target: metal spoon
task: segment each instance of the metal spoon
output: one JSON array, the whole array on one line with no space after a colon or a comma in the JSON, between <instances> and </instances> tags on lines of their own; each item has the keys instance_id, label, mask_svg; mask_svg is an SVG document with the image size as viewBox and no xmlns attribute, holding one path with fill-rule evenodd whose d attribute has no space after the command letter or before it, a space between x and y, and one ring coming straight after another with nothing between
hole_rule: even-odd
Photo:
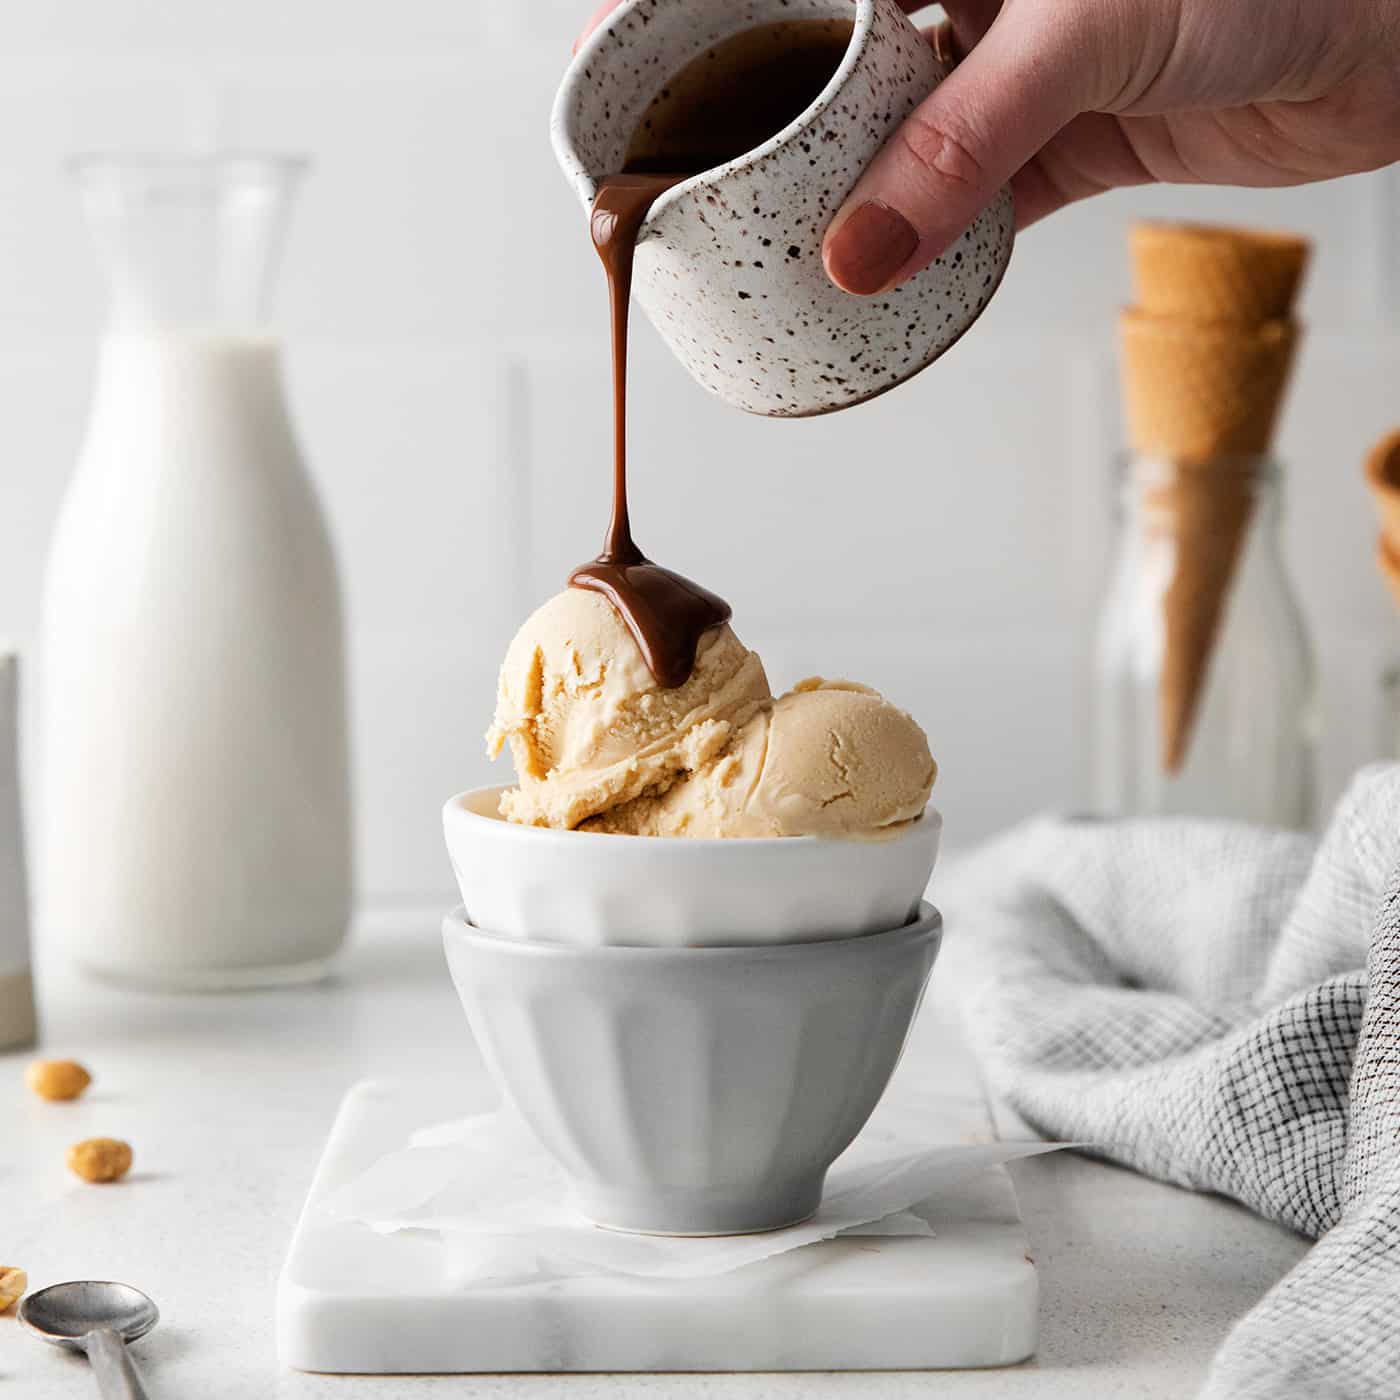
<instances>
[{"instance_id":1,"label":"metal spoon","mask_svg":"<svg viewBox=\"0 0 1400 1400\"><path fill-rule=\"evenodd\" d=\"M93 1369L103 1400L149 1400L124 1344L145 1336L156 1324L160 1315L154 1302L138 1289L115 1282L86 1281L56 1284L25 1297L19 1309L19 1319L44 1340L67 1349L85 1352Z\"/></svg>"}]
</instances>

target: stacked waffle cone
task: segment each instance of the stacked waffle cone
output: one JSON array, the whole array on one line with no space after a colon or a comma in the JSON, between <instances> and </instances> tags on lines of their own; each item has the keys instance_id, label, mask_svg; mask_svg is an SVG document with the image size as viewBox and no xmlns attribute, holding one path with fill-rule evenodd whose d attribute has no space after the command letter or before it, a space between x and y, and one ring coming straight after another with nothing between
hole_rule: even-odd
<instances>
[{"instance_id":1,"label":"stacked waffle cone","mask_svg":"<svg viewBox=\"0 0 1400 1400\"><path fill-rule=\"evenodd\" d=\"M1378 564L1396 602L1400 607L1400 430L1396 430L1378 443L1369 455L1366 465L1366 475L1377 505L1381 528L1378 550Z\"/></svg>"},{"instance_id":2,"label":"stacked waffle cone","mask_svg":"<svg viewBox=\"0 0 1400 1400\"><path fill-rule=\"evenodd\" d=\"M1173 575L1163 599L1165 645L1159 697L1162 766L1171 774L1184 766L1230 589L1248 531L1253 503L1252 462L1270 451L1300 332L1291 315L1309 254L1308 241L1294 236L1197 225L1144 223L1131 232L1136 305L1123 312L1120 325L1126 419L1133 452L1169 466L1151 490L1151 516L1173 539Z\"/></svg>"},{"instance_id":3,"label":"stacked waffle cone","mask_svg":"<svg viewBox=\"0 0 1400 1400\"><path fill-rule=\"evenodd\" d=\"M1309 242L1294 235L1211 226L1171 223L1139 223L1130 234L1137 305L1152 315L1193 322L1255 326L1272 321L1290 320L1309 256Z\"/></svg>"}]
</instances>

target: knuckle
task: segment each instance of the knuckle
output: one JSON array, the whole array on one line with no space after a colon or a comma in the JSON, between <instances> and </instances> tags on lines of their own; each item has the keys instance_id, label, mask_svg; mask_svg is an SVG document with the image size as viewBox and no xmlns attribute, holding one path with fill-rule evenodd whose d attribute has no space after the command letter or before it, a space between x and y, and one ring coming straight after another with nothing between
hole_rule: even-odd
<instances>
[{"instance_id":1,"label":"knuckle","mask_svg":"<svg viewBox=\"0 0 1400 1400\"><path fill-rule=\"evenodd\" d=\"M899 141L911 159L936 181L979 190L984 182L984 169L965 141L960 140L944 127L929 118L916 113L905 122L899 133Z\"/></svg>"}]
</instances>

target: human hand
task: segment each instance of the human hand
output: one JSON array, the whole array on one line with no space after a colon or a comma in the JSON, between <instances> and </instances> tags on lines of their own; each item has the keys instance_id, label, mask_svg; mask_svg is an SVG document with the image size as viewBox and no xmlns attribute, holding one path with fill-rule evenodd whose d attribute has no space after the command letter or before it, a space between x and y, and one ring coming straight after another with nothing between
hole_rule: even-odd
<instances>
[{"instance_id":1,"label":"human hand","mask_svg":"<svg viewBox=\"0 0 1400 1400\"><path fill-rule=\"evenodd\" d=\"M1273 186L1297 184L1377 168L1400 158L1400 0L1332 0L1331 4L1263 3L1259 0L945 0L949 19L929 36L958 66L883 147L827 230L824 250L827 273L837 285L857 294L876 294L907 280L940 254L1009 180L1021 228L1066 204L1118 186L1155 182ZM604 0L589 25L595 27L621 0ZM925 7L917 0L899 0L908 12Z\"/></svg>"},{"instance_id":2,"label":"human hand","mask_svg":"<svg viewBox=\"0 0 1400 1400\"><path fill-rule=\"evenodd\" d=\"M850 291L868 295L898 284L925 266L955 239L1004 182L1011 181L1020 228L1069 203L1114 187L1154 182L1271 186L1296 184L1371 169L1400 158L1400 5L1393 0L1340 0L1331 4L1272 4L1246 0L949 0L941 46L963 60L880 152L833 221L825 241L826 267L834 282Z\"/></svg>"}]
</instances>

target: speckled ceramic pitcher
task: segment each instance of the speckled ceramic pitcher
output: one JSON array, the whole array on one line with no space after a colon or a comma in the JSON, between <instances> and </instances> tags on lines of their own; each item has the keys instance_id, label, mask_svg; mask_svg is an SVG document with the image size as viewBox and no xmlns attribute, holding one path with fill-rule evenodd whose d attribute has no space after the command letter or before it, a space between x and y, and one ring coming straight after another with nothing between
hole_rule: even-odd
<instances>
[{"instance_id":1,"label":"speckled ceramic pitcher","mask_svg":"<svg viewBox=\"0 0 1400 1400\"><path fill-rule=\"evenodd\" d=\"M870 299L848 295L829 283L822 266L821 243L829 222L887 137L946 75L930 46L893 0L854 0L854 34L843 61L817 100L796 120L750 153L676 186L658 200L638 239L635 281L637 299L674 352L701 384L734 406L768 416L809 416L862 402L908 379L948 349L981 313L1001 281L1013 242L1011 198L1005 189L939 260L899 289ZM555 105L551 130L558 160L588 209L600 178L618 171L639 118L664 83L694 58L740 30L777 20L851 17L852 0L628 0L589 38L566 75Z\"/></svg>"}]
</instances>

